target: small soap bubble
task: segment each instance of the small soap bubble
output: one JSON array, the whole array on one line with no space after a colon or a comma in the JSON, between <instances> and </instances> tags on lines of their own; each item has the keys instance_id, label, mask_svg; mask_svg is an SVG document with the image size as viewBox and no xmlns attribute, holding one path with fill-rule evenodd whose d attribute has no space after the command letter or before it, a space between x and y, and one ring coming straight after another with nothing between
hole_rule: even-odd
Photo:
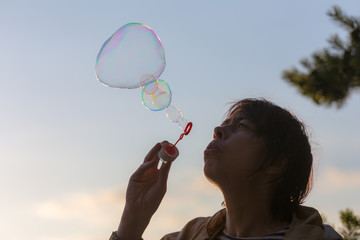
<instances>
[{"instance_id":1,"label":"small soap bubble","mask_svg":"<svg viewBox=\"0 0 360 240\"><path fill-rule=\"evenodd\" d=\"M166 108L170 105L172 97L172 94L169 85L163 80L158 79L156 83L152 82L144 86L142 93L142 103L149 109L153 111L158 111L162 110ZM150 91L146 89L148 88L153 89ZM148 94L148 92L152 92L151 94ZM153 90L154 88L155 90L154 92Z\"/></svg>"},{"instance_id":2,"label":"small soap bubble","mask_svg":"<svg viewBox=\"0 0 360 240\"><path fill-rule=\"evenodd\" d=\"M153 96L153 102L155 106L159 109L165 109L170 104L171 98L170 94L167 92L162 91L158 89L152 96Z\"/></svg>"},{"instance_id":3,"label":"small soap bubble","mask_svg":"<svg viewBox=\"0 0 360 240\"><path fill-rule=\"evenodd\" d=\"M186 127L189 122L187 119L183 118L181 118L178 123L179 127L183 130L185 130Z\"/></svg>"},{"instance_id":4,"label":"small soap bubble","mask_svg":"<svg viewBox=\"0 0 360 240\"><path fill-rule=\"evenodd\" d=\"M170 105L166 110L166 114L168 119L173 122L177 123L182 130L185 130L186 126L188 123L188 121L184 118L182 113L179 109L172 105Z\"/></svg>"},{"instance_id":5,"label":"small soap bubble","mask_svg":"<svg viewBox=\"0 0 360 240\"><path fill-rule=\"evenodd\" d=\"M155 82L151 82L147 84L143 87L143 92L149 95L155 94L156 91L159 90L158 81L153 81Z\"/></svg>"},{"instance_id":6,"label":"small soap bubble","mask_svg":"<svg viewBox=\"0 0 360 240\"><path fill-rule=\"evenodd\" d=\"M118 29L103 45L98 54L96 62L96 75L98 80L102 83L110 87L129 89L140 87L141 77L145 74L153 75L155 78L159 78L165 68L166 63L164 49L160 40L153 30L144 24L136 23L129 23Z\"/></svg>"},{"instance_id":7,"label":"small soap bubble","mask_svg":"<svg viewBox=\"0 0 360 240\"><path fill-rule=\"evenodd\" d=\"M181 111L179 109L172 105L170 105L166 110L166 114L168 119L173 122L178 123L179 123L180 119L183 118Z\"/></svg>"},{"instance_id":8,"label":"small soap bubble","mask_svg":"<svg viewBox=\"0 0 360 240\"><path fill-rule=\"evenodd\" d=\"M157 80L155 76L153 75L147 74L143 74L140 78L140 86L143 90L144 88L147 84L148 84L152 82L156 82Z\"/></svg>"}]
</instances>

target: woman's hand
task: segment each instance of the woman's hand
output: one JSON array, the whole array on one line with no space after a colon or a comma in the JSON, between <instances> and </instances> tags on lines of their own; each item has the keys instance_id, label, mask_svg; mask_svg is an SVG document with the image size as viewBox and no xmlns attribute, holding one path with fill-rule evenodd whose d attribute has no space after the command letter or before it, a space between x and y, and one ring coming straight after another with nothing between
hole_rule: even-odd
<instances>
[{"instance_id":1,"label":"woman's hand","mask_svg":"<svg viewBox=\"0 0 360 240\"><path fill-rule=\"evenodd\" d=\"M148 224L152 216L156 211L160 204L166 192L168 174L171 166L170 162L161 165L160 169L157 168L159 161L158 153L161 148L161 144L157 143L150 151L145 158L143 163L133 174L130 178L126 194L126 204L118 230L117 234L120 239L140 239Z\"/></svg>"},{"instance_id":2,"label":"woman's hand","mask_svg":"<svg viewBox=\"0 0 360 240\"><path fill-rule=\"evenodd\" d=\"M159 161L158 152L160 151L161 147L160 143L157 143L151 150L145 158L143 163L131 177L128 186L126 196L126 208L131 209L135 211L140 211L144 215L148 215L152 216L155 212L159 206L166 192L168 174L170 169L171 164L162 164L160 169L157 168Z\"/></svg>"}]
</instances>

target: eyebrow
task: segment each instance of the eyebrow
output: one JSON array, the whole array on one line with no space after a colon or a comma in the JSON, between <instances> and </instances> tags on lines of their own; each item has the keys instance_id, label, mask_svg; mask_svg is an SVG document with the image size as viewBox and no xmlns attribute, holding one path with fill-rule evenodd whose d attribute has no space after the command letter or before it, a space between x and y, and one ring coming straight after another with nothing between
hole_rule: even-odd
<instances>
[{"instance_id":1,"label":"eyebrow","mask_svg":"<svg viewBox=\"0 0 360 240\"><path fill-rule=\"evenodd\" d=\"M224 120L221 124L222 125L228 124L230 121L230 119L228 118Z\"/></svg>"},{"instance_id":2,"label":"eyebrow","mask_svg":"<svg viewBox=\"0 0 360 240\"><path fill-rule=\"evenodd\" d=\"M221 125L222 125L235 122L240 122L242 120L247 120L251 122L248 118L244 117L240 117L236 116L234 117L229 117L223 121Z\"/></svg>"},{"instance_id":3,"label":"eyebrow","mask_svg":"<svg viewBox=\"0 0 360 240\"><path fill-rule=\"evenodd\" d=\"M251 119L246 116L232 116L234 117L229 117L222 122L221 126L225 125L231 123L229 124L236 122L234 123L238 123L242 121L243 120L244 120L248 121L250 125L248 125L248 128L253 131L255 132L258 130L256 130L257 128L255 124Z\"/></svg>"}]
</instances>

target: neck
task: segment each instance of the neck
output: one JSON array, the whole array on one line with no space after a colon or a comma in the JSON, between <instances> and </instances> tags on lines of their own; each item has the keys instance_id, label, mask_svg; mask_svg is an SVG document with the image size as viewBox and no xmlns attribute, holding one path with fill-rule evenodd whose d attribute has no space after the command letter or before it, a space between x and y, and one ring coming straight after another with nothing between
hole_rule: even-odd
<instances>
[{"instance_id":1,"label":"neck","mask_svg":"<svg viewBox=\"0 0 360 240\"><path fill-rule=\"evenodd\" d=\"M280 219L280 218L274 216L271 210L271 195L269 189L249 186L245 189L222 189L225 200L227 213L226 216L225 231L232 236L241 237L249 237L260 236L273 233L289 225L289 223Z\"/></svg>"}]
</instances>

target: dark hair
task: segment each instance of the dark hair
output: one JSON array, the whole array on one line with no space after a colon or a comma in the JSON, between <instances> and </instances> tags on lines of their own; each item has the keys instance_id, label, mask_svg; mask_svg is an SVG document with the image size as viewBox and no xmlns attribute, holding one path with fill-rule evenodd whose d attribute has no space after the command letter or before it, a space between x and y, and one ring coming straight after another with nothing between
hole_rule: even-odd
<instances>
[{"instance_id":1,"label":"dark hair","mask_svg":"<svg viewBox=\"0 0 360 240\"><path fill-rule=\"evenodd\" d=\"M257 172L282 160L285 160L285 169L282 175L279 179L280 182L273 196L272 207L273 213L285 219L290 220L293 213L301 203L303 203L311 188L312 184L312 166L313 160L311 148L305 128L302 122L298 120L295 116L288 111L264 99L258 99L248 98L237 102L228 110L228 117L241 111L254 123L257 129L256 134L264 138L267 150L267 155Z\"/></svg>"}]
</instances>

